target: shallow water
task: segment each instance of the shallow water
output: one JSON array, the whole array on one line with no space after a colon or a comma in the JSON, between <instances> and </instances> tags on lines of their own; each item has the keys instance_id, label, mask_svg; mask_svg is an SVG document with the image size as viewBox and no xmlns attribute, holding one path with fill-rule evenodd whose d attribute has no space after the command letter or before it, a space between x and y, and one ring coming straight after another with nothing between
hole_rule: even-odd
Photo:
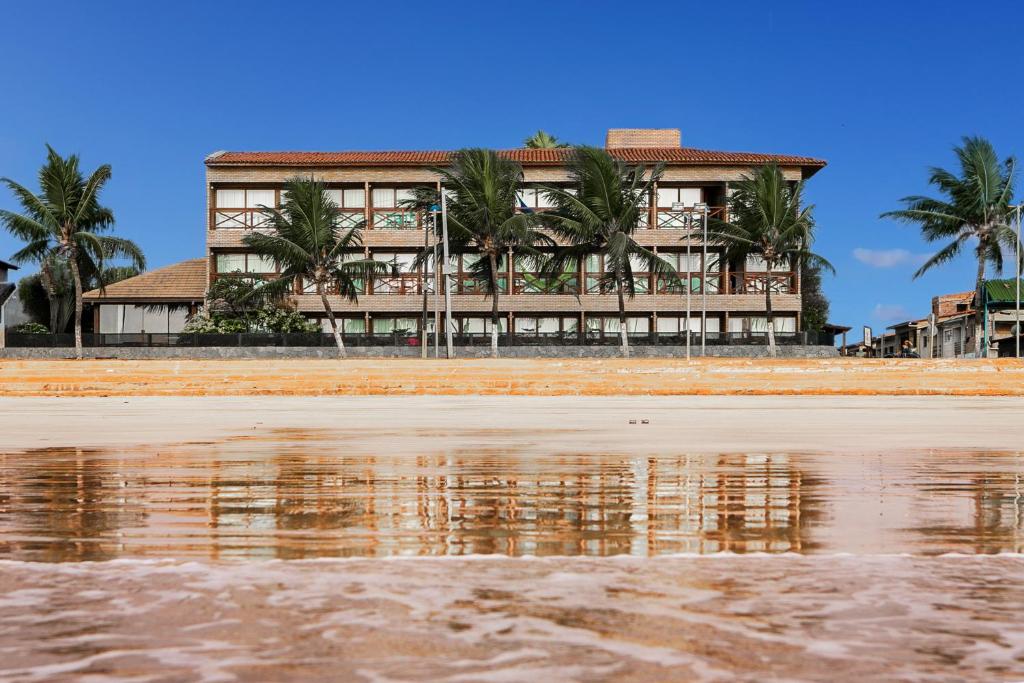
<instances>
[{"instance_id":1,"label":"shallow water","mask_svg":"<svg viewBox=\"0 0 1024 683\"><path fill-rule=\"evenodd\" d=\"M929 450L854 454L830 452L702 453L575 452L530 446L495 432L479 435L477 446L453 445L424 432L367 453L346 431L277 431L204 443L101 449L55 448L0 454L0 681L324 680L417 681L1007 681L1024 679L1024 543L1022 505L1024 455L1011 451Z\"/></svg>"},{"instance_id":2,"label":"shallow water","mask_svg":"<svg viewBox=\"0 0 1024 683\"><path fill-rule=\"evenodd\" d=\"M916 451L865 454L809 453L738 453L641 456L618 453L550 453L488 447L393 453L356 454L330 432L279 432L265 437L144 449L99 450L49 449L0 455L0 558L41 561L105 560L120 557L250 559L420 555L653 555L679 553L758 552L838 553L849 552L933 554L1021 552L1024 457L1018 452Z\"/></svg>"}]
</instances>

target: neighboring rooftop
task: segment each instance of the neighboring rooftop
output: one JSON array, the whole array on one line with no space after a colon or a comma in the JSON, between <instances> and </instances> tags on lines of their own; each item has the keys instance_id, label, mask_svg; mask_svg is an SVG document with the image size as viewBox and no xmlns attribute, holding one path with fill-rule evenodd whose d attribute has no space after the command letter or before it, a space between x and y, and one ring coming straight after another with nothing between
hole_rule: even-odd
<instances>
[{"instance_id":1,"label":"neighboring rooftop","mask_svg":"<svg viewBox=\"0 0 1024 683\"><path fill-rule=\"evenodd\" d=\"M204 257L185 261L152 270L107 286L102 294L99 290L93 290L85 293L83 298L87 301L131 302L135 301L156 302L191 302L204 300L207 278L207 263Z\"/></svg>"},{"instance_id":2,"label":"neighboring rooftop","mask_svg":"<svg viewBox=\"0 0 1024 683\"><path fill-rule=\"evenodd\" d=\"M1016 303L1017 299L1017 289L1016 280L1012 279L1002 280L990 280L985 282L985 287L987 295L987 299L989 303ZM1021 284L1022 298L1024 298L1024 282Z\"/></svg>"},{"instance_id":3,"label":"neighboring rooftop","mask_svg":"<svg viewBox=\"0 0 1024 683\"><path fill-rule=\"evenodd\" d=\"M975 292L971 291L966 291L933 297L932 302L932 312L940 319L968 311L973 310L973 303Z\"/></svg>"},{"instance_id":4,"label":"neighboring rooftop","mask_svg":"<svg viewBox=\"0 0 1024 683\"><path fill-rule=\"evenodd\" d=\"M18 270L19 267L6 261L0 260L0 268L8 270Z\"/></svg>"}]
</instances>

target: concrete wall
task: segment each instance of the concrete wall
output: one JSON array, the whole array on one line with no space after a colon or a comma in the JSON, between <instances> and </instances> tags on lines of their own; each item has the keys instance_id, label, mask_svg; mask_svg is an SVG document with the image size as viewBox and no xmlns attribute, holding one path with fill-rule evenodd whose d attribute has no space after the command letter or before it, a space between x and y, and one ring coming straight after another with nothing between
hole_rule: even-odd
<instances>
[{"instance_id":1,"label":"concrete wall","mask_svg":"<svg viewBox=\"0 0 1024 683\"><path fill-rule=\"evenodd\" d=\"M101 347L83 349L86 358L113 358L134 360L155 359L204 359L335 358L337 352L331 347ZM529 346L500 348L500 356L510 358L616 358L621 355L618 346ZM0 348L0 359L57 359L74 357L74 350L66 348ZM420 357L419 347L349 347L348 356L355 358ZM838 356L838 350L831 346L780 346L778 356L788 358L829 358ZM707 349L709 357L743 357L762 358L767 356L767 349L762 346L712 346ZM685 349L681 347L663 346L635 346L630 348L632 356L640 358L685 358ZM490 349L486 346L457 347L456 354L458 358L481 358L490 356ZM692 356L700 356L700 348L692 348Z\"/></svg>"}]
</instances>

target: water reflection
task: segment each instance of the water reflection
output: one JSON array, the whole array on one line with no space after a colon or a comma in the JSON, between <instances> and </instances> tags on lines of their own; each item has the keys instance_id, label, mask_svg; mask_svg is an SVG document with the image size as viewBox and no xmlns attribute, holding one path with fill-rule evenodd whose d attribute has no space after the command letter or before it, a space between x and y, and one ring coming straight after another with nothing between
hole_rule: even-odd
<instances>
[{"instance_id":1,"label":"water reflection","mask_svg":"<svg viewBox=\"0 0 1024 683\"><path fill-rule=\"evenodd\" d=\"M628 454L528 453L502 449L450 449L416 455L351 453L329 435L278 434L276 438L178 446L153 452L62 449L0 455L0 557L53 561L102 560L120 556L290 558L349 556L500 554L515 555L590 555L737 552L1016 552L1021 550L1020 457L1009 453L911 453L859 456L832 454L731 454L642 457Z\"/></svg>"}]
</instances>

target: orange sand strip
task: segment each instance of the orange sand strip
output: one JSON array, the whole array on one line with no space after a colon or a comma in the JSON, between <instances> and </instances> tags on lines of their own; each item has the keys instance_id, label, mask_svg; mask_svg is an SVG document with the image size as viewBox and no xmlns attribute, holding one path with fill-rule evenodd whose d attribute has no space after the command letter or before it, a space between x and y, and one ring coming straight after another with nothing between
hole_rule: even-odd
<instances>
[{"instance_id":1,"label":"orange sand strip","mask_svg":"<svg viewBox=\"0 0 1024 683\"><path fill-rule=\"evenodd\" d=\"M451 361L410 359L290 360L0 360L0 396L90 396L123 395L141 396L320 395L569 395L592 396L637 395L893 395L1024 396L1024 361L1006 359L986 361L838 359L704 359L691 361L668 359L468 359Z\"/></svg>"}]
</instances>

